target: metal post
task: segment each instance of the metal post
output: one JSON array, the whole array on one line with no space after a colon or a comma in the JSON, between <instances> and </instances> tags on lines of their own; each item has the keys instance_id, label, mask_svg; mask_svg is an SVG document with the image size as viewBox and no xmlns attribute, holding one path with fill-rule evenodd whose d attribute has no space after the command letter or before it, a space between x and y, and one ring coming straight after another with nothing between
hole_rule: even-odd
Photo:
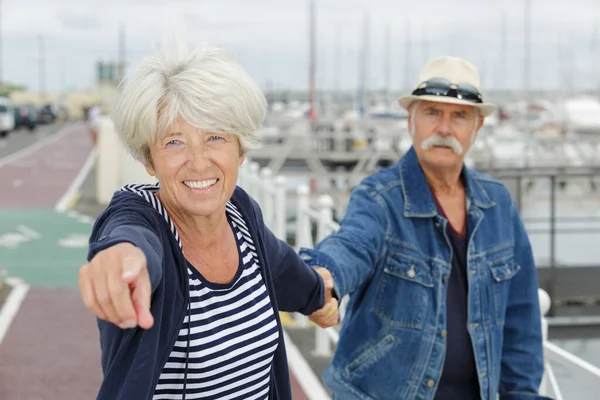
<instances>
[{"instance_id":1,"label":"metal post","mask_svg":"<svg viewBox=\"0 0 600 400\"><path fill-rule=\"evenodd\" d=\"M300 185L297 189L297 201L296 224L296 233L295 242L296 250L300 250L300 247L313 247L310 225L310 218L306 213L310 207L310 191L307 185ZM308 327L308 318L300 313L295 313L295 319L298 326L303 328Z\"/></svg>"},{"instance_id":2,"label":"metal post","mask_svg":"<svg viewBox=\"0 0 600 400\"><path fill-rule=\"evenodd\" d=\"M317 71L316 67L317 49L317 37L316 8L316 4L314 0L311 0L309 6L309 41L310 45L309 52L309 83L310 87L309 92L309 99L310 109L309 116L311 123L311 128L314 133L317 127L316 122L317 121L316 114L316 77Z\"/></svg>"},{"instance_id":3,"label":"metal post","mask_svg":"<svg viewBox=\"0 0 600 400\"><path fill-rule=\"evenodd\" d=\"M321 195L318 200L319 212L319 219L317 227L317 242L322 240L329 235L329 226L332 221L333 223L333 212L332 208L334 204L332 197L328 195Z\"/></svg>"},{"instance_id":4,"label":"metal post","mask_svg":"<svg viewBox=\"0 0 600 400\"><path fill-rule=\"evenodd\" d=\"M319 218L317 229L317 241L323 240L330 232L330 223L333 222L333 213L332 208L334 203L332 197L328 195L323 195L318 198ZM331 356L332 350L330 341L326 331L317 327L315 330L315 348L313 354L317 356L327 357Z\"/></svg>"},{"instance_id":5,"label":"metal post","mask_svg":"<svg viewBox=\"0 0 600 400\"><path fill-rule=\"evenodd\" d=\"M4 82L3 61L3 47L2 45L3 37L2 33L3 29L3 17L2 12L3 2L0 0L0 86L3 90L4 88Z\"/></svg>"},{"instance_id":6,"label":"metal post","mask_svg":"<svg viewBox=\"0 0 600 400\"><path fill-rule=\"evenodd\" d=\"M246 183L248 187L247 190L251 197L253 197L260 205L260 191L258 187L260 182L258 174L259 174L260 166L257 162L251 162L249 169L249 173L248 178Z\"/></svg>"},{"instance_id":7,"label":"metal post","mask_svg":"<svg viewBox=\"0 0 600 400\"><path fill-rule=\"evenodd\" d=\"M551 277L551 281L548 287L550 292L549 294L551 298L555 298L557 290L556 249L556 175L552 175L550 178L550 228L550 257ZM554 317L555 311L551 306L549 315Z\"/></svg>"},{"instance_id":8,"label":"metal post","mask_svg":"<svg viewBox=\"0 0 600 400\"><path fill-rule=\"evenodd\" d=\"M541 318L541 323L543 339L544 343L548 340L548 322L546 316L551 307L551 299L547 292L542 289L538 289L538 295L540 308ZM539 389L540 395L549 396L549 384L546 369Z\"/></svg>"},{"instance_id":9,"label":"metal post","mask_svg":"<svg viewBox=\"0 0 600 400\"><path fill-rule=\"evenodd\" d=\"M38 49L39 53L38 57L39 57L38 63L39 69L39 77L40 105L43 106L46 101L46 85L45 56L44 43L44 39L42 35L38 35Z\"/></svg>"},{"instance_id":10,"label":"metal post","mask_svg":"<svg viewBox=\"0 0 600 400\"><path fill-rule=\"evenodd\" d=\"M531 99L531 89L532 91L531 82L531 29L532 9L531 0L524 0L524 58L523 62L524 74L523 76L524 80L524 85L526 108L526 115L528 116ZM528 139L532 134L529 118L526 118L525 124L526 128L526 135Z\"/></svg>"},{"instance_id":11,"label":"metal post","mask_svg":"<svg viewBox=\"0 0 600 400\"><path fill-rule=\"evenodd\" d=\"M302 185L297 188L297 201L296 224L296 230L295 245L298 250L301 247L312 247L313 243L311 235L310 222L310 217L305 213L310 207L310 191L307 185Z\"/></svg>"},{"instance_id":12,"label":"metal post","mask_svg":"<svg viewBox=\"0 0 600 400\"><path fill-rule=\"evenodd\" d=\"M516 202L519 212L521 212L522 208L522 201L523 195L522 190L523 182L522 175L518 175L516 178Z\"/></svg>"},{"instance_id":13,"label":"metal post","mask_svg":"<svg viewBox=\"0 0 600 400\"><path fill-rule=\"evenodd\" d=\"M273 174L270 168L265 168L261 169L260 176L260 186L261 188L258 194L260 198L260 203L262 211L265 224L271 229L273 229L273 216L274 212L273 207L274 207L273 200L274 193L273 192Z\"/></svg>"},{"instance_id":14,"label":"metal post","mask_svg":"<svg viewBox=\"0 0 600 400\"><path fill-rule=\"evenodd\" d=\"M275 225L274 223L275 234L281 239L287 242L287 203L285 182L285 177L281 176L277 176L275 180Z\"/></svg>"},{"instance_id":15,"label":"metal post","mask_svg":"<svg viewBox=\"0 0 600 400\"><path fill-rule=\"evenodd\" d=\"M245 190L247 189L246 185L246 181L248 169L248 164L249 163L245 162L240 165L238 172L237 185Z\"/></svg>"},{"instance_id":16,"label":"metal post","mask_svg":"<svg viewBox=\"0 0 600 400\"><path fill-rule=\"evenodd\" d=\"M315 326L315 347L312 353L316 356L323 357L330 357L332 354L331 343L327 333L325 329Z\"/></svg>"}]
</instances>

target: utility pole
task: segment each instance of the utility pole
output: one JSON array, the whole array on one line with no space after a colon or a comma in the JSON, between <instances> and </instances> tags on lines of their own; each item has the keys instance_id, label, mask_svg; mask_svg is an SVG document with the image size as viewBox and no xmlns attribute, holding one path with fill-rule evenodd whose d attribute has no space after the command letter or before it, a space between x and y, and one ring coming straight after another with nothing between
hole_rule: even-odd
<instances>
[{"instance_id":1,"label":"utility pole","mask_svg":"<svg viewBox=\"0 0 600 400\"><path fill-rule=\"evenodd\" d=\"M309 42L310 40L309 49L309 101L310 107L309 118L313 121L316 121L316 109L315 105L316 101L316 9L315 0L311 0L309 6ZM312 125L313 130L316 130L316 124L313 122Z\"/></svg>"},{"instance_id":2,"label":"utility pole","mask_svg":"<svg viewBox=\"0 0 600 400\"><path fill-rule=\"evenodd\" d=\"M2 44L3 38L2 30L3 26L2 16L2 0L0 0L0 87L4 87L3 66L3 59L2 54L3 48Z\"/></svg>"},{"instance_id":3,"label":"utility pole","mask_svg":"<svg viewBox=\"0 0 600 400\"><path fill-rule=\"evenodd\" d=\"M125 32L125 27L122 22L119 27L119 57L118 70L117 83L119 83L125 78L126 59Z\"/></svg>"},{"instance_id":4,"label":"utility pole","mask_svg":"<svg viewBox=\"0 0 600 400\"><path fill-rule=\"evenodd\" d=\"M590 46L590 54L592 58L591 63L592 69L591 77L592 79L591 84L593 92L597 93L600 88L600 77L597 76L598 72L598 56L597 51L599 50L598 45L598 21L595 21L593 25L593 31Z\"/></svg>"},{"instance_id":5,"label":"utility pole","mask_svg":"<svg viewBox=\"0 0 600 400\"><path fill-rule=\"evenodd\" d=\"M411 86L411 73L410 69L411 63L411 25L410 20L406 21L405 45L405 75L404 90L409 90Z\"/></svg>"},{"instance_id":6,"label":"utility pole","mask_svg":"<svg viewBox=\"0 0 600 400\"><path fill-rule=\"evenodd\" d=\"M386 25L384 47L385 45L384 76L384 93L386 104L388 101L389 93L391 85L391 32L389 23Z\"/></svg>"},{"instance_id":7,"label":"utility pole","mask_svg":"<svg viewBox=\"0 0 600 400\"><path fill-rule=\"evenodd\" d=\"M421 50L424 64L429 58L429 45L428 38L426 32L426 27L422 25L421 36Z\"/></svg>"},{"instance_id":8,"label":"utility pole","mask_svg":"<svg viewBox=\"0 0 600 400\"><path fill-rule=\"evenodd\" d=\"M334 66L334 87L335 97L337 101L337 105L339 105L341 100L341 94L340 96L341 86L341 65L342 67L341 59L342 55L341 32L341 27L340 23L335 23L335 33Z\"/></svg>"},{"instance_id":9,"label":"utility pole","mask_svg":"<svg viewBox=\"0 0 600 400\"><path fill-rule=\"evenodd\" d=\"M368 49L369 41L369 21L370 17L368 11L365 15L363 30L363 45L362 52L359 52L360 56L359 63L360 68L358 96L359 109L359 113L362 119L366 110L365 102L367 89L368 74L367 67L367 62L369 55Z\"/></svg>"},{"instance_id":10,"label":"utility pole","mask_svg":"<svg viewBox=\"0 0 600 400\"><path fill-rule=\"evenodd\" d=\"M39 69L39 86L41 106L45 103L46 99L45 74L45 59L44 38L40 33L38 36L39 57L38 55Z\"/></svg>"},{"instance_id":11,"label":"utility pole","mask_svg":"<svg viewBox=\"0 0 600 400\"><path fill-rule=\"evenodd\" d=\"M66 56L62 55L60 61L60 92L63 93L67 91L66 76L66 64L65 60Z\"/></svg>"},{"instance_id":12,"label":"utility pole","mask_svg":"<svg viewBox=\"0 0 600 400\"><path fill-rule=\"evenodd\" d=\"M497 85L498 89L502 88L506 89L507 82L506 78L507 58L507 42L506 35L507 37L506 20L506 14L504 10L502 14L501 25L501 49L499 64L499 72L497 76L500 79Z\"/></svg>"},{"instance_id":13,"label":"utility pole","mask_svg":"<svg viewBox=\"0 0 600 400\"><path fill-rule=\"evenodd\" d=\"M526 112L528 112L529 104L531 100L531 46L531 0L525 0L524 5L524 54L524 61L523 65L524 71L524 77L523 88L525 95ZM531 133L529 129L529 123L527 123L527 133Z\"/></svg>"}]
</instances>

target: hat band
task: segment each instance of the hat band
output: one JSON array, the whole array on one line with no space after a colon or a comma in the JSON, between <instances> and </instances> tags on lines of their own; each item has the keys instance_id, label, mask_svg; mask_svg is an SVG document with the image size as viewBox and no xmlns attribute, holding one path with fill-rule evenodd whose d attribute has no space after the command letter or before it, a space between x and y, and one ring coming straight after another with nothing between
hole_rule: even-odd
<instances>
[{"instance_id":1,"label":"hat band","mask_svg":"<svg viewBox=\"0 0 600 400\"><path fill-rule=\"evenodd\" d=\"M475 103L483 103L482 96L478 89L472 85L463 83L458 84L454 84L450 81L444 78L433 78L420 84L412 93L412 95L419 96L428 95L450 97Z\"/></svg>"}]
</instances>

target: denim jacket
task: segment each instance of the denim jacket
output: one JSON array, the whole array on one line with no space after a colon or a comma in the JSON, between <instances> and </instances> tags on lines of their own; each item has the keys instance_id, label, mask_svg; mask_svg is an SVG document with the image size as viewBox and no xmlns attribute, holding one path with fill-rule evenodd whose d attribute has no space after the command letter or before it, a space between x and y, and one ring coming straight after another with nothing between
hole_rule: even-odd
<instances>
[{"instance_id":1,"label":"denim jacket","mask_svg":"<svg viewBox=\"0 0 600 400\"><path fill-rule=\"evenodd\" d=\"M446 229L448 221L440 215L412 147L397 164L369 176L353 189L346 213L340 223L340 231L326 238L313 249L301 249L300 254L309 265L325 267L331 272L338 295L350 297L334 357L324 374L325 383L339 397L345 400L433 399L441 375L445 357L446 315L446 288L451 266L452 253ZM536 269L529 240L515 204L505 186L493 178L465 167L463 171L467 195L467 217L473 229L468 243L467 264L468 286L468 331L472 340L482 400L540 400L546 398L537 394L544 370L543 349Z\"/></svg>"}]
</instances>

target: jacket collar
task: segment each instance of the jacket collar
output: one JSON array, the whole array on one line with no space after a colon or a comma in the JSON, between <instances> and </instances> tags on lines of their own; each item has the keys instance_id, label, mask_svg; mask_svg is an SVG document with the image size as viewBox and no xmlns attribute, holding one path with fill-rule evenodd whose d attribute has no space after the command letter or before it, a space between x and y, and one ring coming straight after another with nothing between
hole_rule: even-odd
<instances>
[{"instance_id":1,"label":"jacket collar","mask_svg":"<svg viewBox=\"0 0 600 400\"><path fill-rule=\"evenodd\" d=\"M404 213L405 217L433 217L438 214L437 208L434 199L419 162L414 147L412 147L405 154L400 161L400 177L404 200ZM467 200L468 204L472 204L480 208L489 208L494 206L495 202L491 200L486 191L475 178L473 172L468 168L463 166L462 173L466 188Z\"/></svg>"}]
</instances>

